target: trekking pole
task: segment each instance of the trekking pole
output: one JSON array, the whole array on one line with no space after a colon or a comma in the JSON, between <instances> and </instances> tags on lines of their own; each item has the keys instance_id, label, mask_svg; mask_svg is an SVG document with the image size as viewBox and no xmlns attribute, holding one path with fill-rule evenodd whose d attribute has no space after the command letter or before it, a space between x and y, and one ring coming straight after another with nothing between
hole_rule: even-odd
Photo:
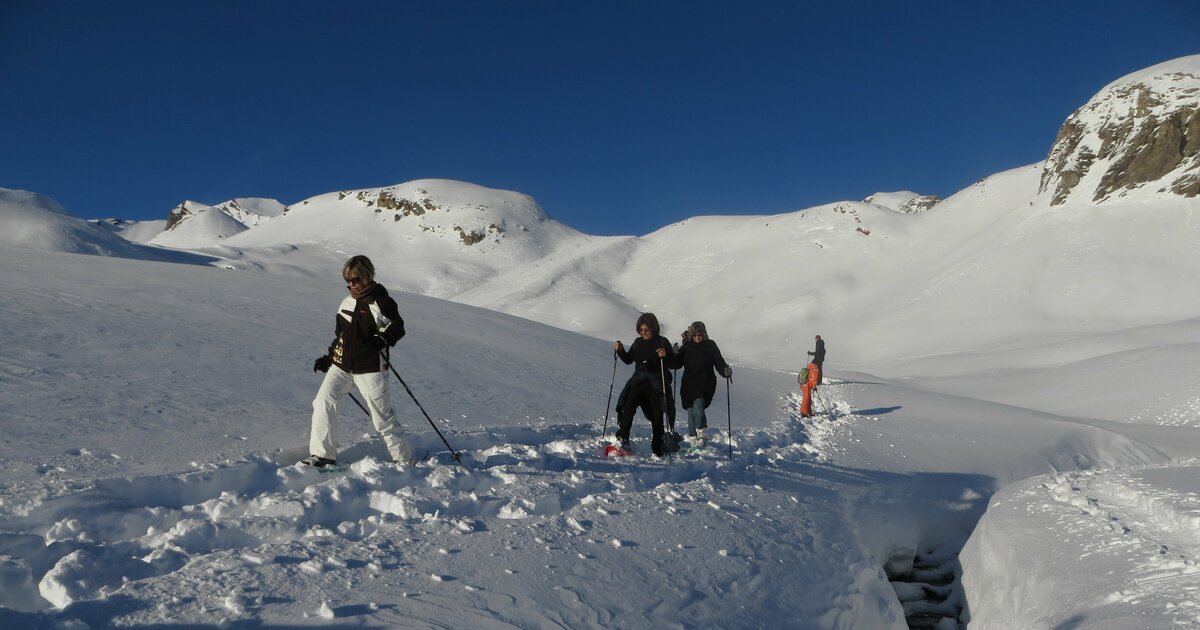
<instances>
[{"instance_id":1,"label":"trekking pole","mask_svg":"<svg viewBox=\"0 0 1200 630\"><path fill-rule=\"evenodd\" d=\"M662 418L664 429L664 433L668 428L674 434L674 423L670 421L670 414L668 408L668 393L666 389L665 372L665 359L660 356L660 376L662 380L663 401L662 404ZM674 401L674 390L671 393L671 400Z\"/></svg>"},{"instance_id":2,"label":"trekking pole","mask_svg":"<svg viewBox=\"0 0 1200 630\"><path fill-rule=\"evenodd\" d=\"M830 419L834 419L834 408L824 397L824 395L819 394L820 386L814 390L814 398Z\"/></svg>"},{"instance_id":3,"label":"trekking pole","mask_svg":"<svg viewBox=\"0 0 1200 630\"><path fill-rule=\"evenodd\" d=\"M672 397L673 401L679 401L679 394L678 390L680 382L678 376L678 369L673 369ZM676 431L674 425L672 425L672 432Z\"/></svg>"},{"instance_id":4,"label":"trekking pole","mask_svg":"<svg viewBox=\"0 0 1200 630\"><path fill-rule=\"evenodd\" d=\"M660 447L664 452L666 451L664 442L666 438L667 412L667 395L665 379L665 360L660 356L660 373L662 380L662 407L660 415L660 422L663 426L663 436L660 442ZM670 456L673 452L668 454ZM671 429L673 433L673 427Z\"/></svg>"},{"instance_id":5,"label":"trekking pole","mask_svg":"<svg viewBox=\"0 0 1200 630\"><path fill-rule=\"evenodd\" d=\"M602 440L606 436L607 428L607 424L611 407L611 401L614 385L615 387L615 379L617 367L617 360L618 356L615 349L613 352L613 368L612 381L610 384L610 390L608 396L608 401L606 405L606 412L603 429L602 430Z\"/></svg>"},{"instance_id":6,"label":"trekking pole","mask_svg":"<svg viewBox=\"0 0 1200 630\"><path fill-rule=\"evenodd\" d=\"M390 362L388 356L381 351L381 356L388 367L396 377L407 392L410 397L417 406L451 453L454 460L461 465L460 453L454 450L447 441L445 437L417 399L411 389Z\"/></svg>"},{"instance_id":7,"label":"trekking pole","mask_svg":"<svg viewBox=\"0 0 1200 630\"><path fill-rule=\"evenodd\" d=\"M733 457L732 439L731 416L731 412L730 385L732 378L728 376L727 381L727 439L729 451L729 459L732 463Z\"/></svg>"}]
</instances>

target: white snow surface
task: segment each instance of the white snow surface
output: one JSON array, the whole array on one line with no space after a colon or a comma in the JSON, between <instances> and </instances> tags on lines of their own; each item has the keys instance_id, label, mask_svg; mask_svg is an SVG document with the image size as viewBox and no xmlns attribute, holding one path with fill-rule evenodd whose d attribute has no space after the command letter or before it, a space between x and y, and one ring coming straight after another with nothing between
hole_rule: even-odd
<instances>
[{"instance_id":1,"label":"white snow surface","mask_svg":"<svg viewBox=\"0 0 1200 630\"><path fill-rule=\"evenodd\" d=\"M153 243L182 238L187 250L227 268L336 281L339 264L355 253L367 253L379 268L397 269L395 288L494 310L608 340L627 335L638 312L654 311L667 325L672 338L690 322L700 318L725 341L731 359L773 369L793 370L818 333L830 342L832 362L846 369L867 369L898 377L940 369L941 355L971 350L983 358L1030 337L1054 339L1084 333L1108 334L1141 326L1167 324L1200 314L1200 293L1194 291L1194 272L1200 265L1200 221L1193 219L1200 201L1139 189L1099 206L1076 201L1052 207L1038 193L1041 164L992 175L921 213L902 214L876 204L845 201L777 215L694 217L641 237L584 235L552 219L528 196L445 180L422 180L385 188L332 193L290 206L288 213L230 235L218 230L190 237L183 227L201 227L195 220L161 234ZM436 209L415 215L371 205L384 191L401 200L427 200ZM464 233L482 237L467 245Z\"/></svg>"},{"instance_id":2,"label":"white snow surface","mask_svg":"<svg viewBox=\"0 0 1200 630\"><path fill-rule=\"evenodd\" d=\"M1029 400L990 401L963 393L986 391L994 375L963 370L944 378L896 379L832 369L812 419L799 418L794 374L737 365L733 383L709 407L714 446L702 455L660 460L647 456L648 425L637 417L633 436L642 453L628 460L602 459L596 452L611 382L620 387L630 368L613 363L610 343L490 311L412 294L396 294L410 334L396 348L397 368L464 462L458 466L402 387L393 387L392 400L425 462L393 465L356 407L346 403L340 423L342 472L327 474L293 463L306 454L309 404L319 381L309 365L328 343L342 286L337 280L246 274L219 268L5 248L0 296L5 322L37 322L11 336L0 366L0 417L5 420L0 491L0 621L8 627L94 627L245 624L393 627L723 627L904 628L904 610L882 568L931 549L962 552L963 614L973 628L1033 628L1112 621L1110 627L1169 627L1200 623L1197 593L1197 417L1179 411L1200 398L1194 381L1163 376L1195 354L1196 320L1123 335L1094 335L1067 347L1116 352L1078 361L1084 379L1042 370L1038 353L1000 354L1001 388L1031 391ZM1085 413L1119 381L1133 383L1125 397L1138 400L1136 422L1115 422ZM1134 380L1122 357L1132 351L1152 353ZM971 352L942 357L947 366L977 366Z\"/></svg>"},{"instance_id":3,"label":"white snow surface","mask_svg":"<svg viewBox=\"0 0 1200 630\"><path fill-rule=\"evenodd\" d=\"M866 203L877 205L893 210L899 210L906 203L919 196L919 194L911 191L896 191L892 192L878 192L871 195L862 201Z\"/></svg>"},{"instance_id":4,"label":"white snow surface","mask_svg":"<svg viewBox=\"0 0 1200 630\"><path fill-rule=\"evenodd\" d=\"M115 256L134 258L155 258L154 254L149 250L133 244L108 229L80 220L71 215L54 200L33 192L4 188L0 188L0 245L6 247Z\"/></svg>"},{"instance_id":5,"label":"white snow surface","mask_svg":"<svg viewBox=\"0 0 1200 630\"><path fill-rule=\"evenodd\" d=\"M215 243L210 229L178 249L113 244L114 231L74 219L50 199L0 189L0 309L7 347L0 357L0 627L29 628L200 626L549 627L904 628L906 615L935 610L938 628L1200 628L1200 385L1194 377L1200 341L1200 203L1143 186L1097 205L1073 200L1052 208L1037 193L1039 164L988 177L922 213L902 214L876 203L844 202L767 217L696 217L640 237L594 237L555 222L529 196L440 179L318 196ZM345 403L339 423L341 472L321 473L296 463L306 452L311 400L320 380L310 365L328 346L343 289L339 264L352 253L370 254L399 304L408 332L393 356L413 396L393 380L392 401L422 461L392 464L358 408ZM632 340L633 318L644 309L658 313L668 337L700 318L736 369L709 407L711 448L663 460L648 455L648 422L634 419L635 457L605 460L596 450L616 422L610 403L631 369L613 360L611 339ZM817 332L829 342L828 372L812 418L800 418L795 373ZM953 575L948 586L889 581L888 573L920 577L919 559ZM421 407L462 458L453 462ZM950 593L943 604L922 599L928 589Z\"/></svg>"}]
</instances>

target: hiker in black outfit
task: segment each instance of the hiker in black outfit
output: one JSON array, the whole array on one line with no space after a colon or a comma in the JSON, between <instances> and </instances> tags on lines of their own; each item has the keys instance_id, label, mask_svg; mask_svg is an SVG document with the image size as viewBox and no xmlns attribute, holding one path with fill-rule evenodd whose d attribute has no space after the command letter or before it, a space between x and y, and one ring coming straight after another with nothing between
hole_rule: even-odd
<instances>
[{"instance_id":1,"label":"hiker in black outfit","mask_svg":"<svg viewBox=\"0 0 1200 630\"><path fill-rule=\"evenodd\" d=\"M672 351L670 342L660 335L659 323L654 313L644 313L638 318L636 328L639 336L627 350L620 340L615 341L613 347L620 359L627 364L635 364L635 370L618 399L618 429L616 435L622 448L628 449L633 417L640 406L647 415L652 427L651 449L655 456L663 456L663 405L664 393L670 389L670 370L679 367L677 357Z\"/></svg>"},{"instance_id":2,"label":"hiker in black outfit","mask_svg":"<svg viewBox=\"0 0 1200 630\"><path fill-rule=\"evenodd\" d=\"M821 335L815 335L815 351L808 351L807 354L813 357L812 361L819 369L818 385L823 384L823 378L824 374L823 363L826 354L825 345Z\"/></svg>"},{"instance_id":3,"label":"hiker in black outfit","mask_svg":"<svg viewBox=\"0 0 1200 630\"><path fill-rule=\"evenodd\" d=\"M680 399L684 408L688 413L688 434L692 439L693 446L702 447L706 445L705 431L707 424L705 410L711 403L717 386L717 382L714 370L726 378L732 377L732 369L724 360L717 344L708 337L704 323L696 320L685 333L689 339L679 347L679 361L683 366L684 371L680 387Z\"/></svg>"}]
</instances>

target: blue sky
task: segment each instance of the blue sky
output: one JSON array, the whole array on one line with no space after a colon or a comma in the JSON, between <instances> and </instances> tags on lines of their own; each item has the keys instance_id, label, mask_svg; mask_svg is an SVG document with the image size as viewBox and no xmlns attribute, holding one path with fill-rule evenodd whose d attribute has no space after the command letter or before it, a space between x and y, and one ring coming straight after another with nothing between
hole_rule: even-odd
<instances>
[{"instance_id":1,"label":"blue sky","mask_svg":"<svg viewBox=\"0 0 1200 630\"><path fill-rule=\"evenodd\" d=\"M236 197L270 197L288 203L335 190L384 186L427 177L458 179L533 195L553 217L593 234L644 234L686 217L705 214L771 214L900 189L946 196L989 174L1043 160L1064 118L1106 84L1127 73L1179 56L1200 53L1200 3L1193 0L978 2L675 2L479 1L365 2L0 0L0 186L32 190L55 198L76 216L158 219L184 198L212 204Z\"/></svg>"}]
</instances>

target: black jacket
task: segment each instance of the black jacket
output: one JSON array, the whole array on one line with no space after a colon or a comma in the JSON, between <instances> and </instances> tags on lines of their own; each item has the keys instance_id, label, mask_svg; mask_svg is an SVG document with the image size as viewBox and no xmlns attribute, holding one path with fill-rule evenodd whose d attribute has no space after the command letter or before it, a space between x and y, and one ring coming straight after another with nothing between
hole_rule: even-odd
<instances>
[{"instance_id":1,"label":"black jacket","mask_svg":"<svg viewBox=\"0 0 1200 630\"><path fill-rule=\"evenodd\" d=\"M341 303L336 317L335 338L328 351L331 361L345 371L355 374L379 372L385 368L379 352L391 346L405 335L404 323L398 312L398 306L381 284L374 284L362 298L358 299L349 296Z\"/></svg>"},{"instance_id":2,"label":"black jacket","mask_svg":"<svg viewBox=\"0 0 1200 630\"><path fill-rule=\"evenodd\" d=\"M625 364L635 364L635 370L625 387L634 387L646 381L659 394L670 389L672 380L671 370L680 367L677 354L675 355L669 341L660 335L648 341L638 337L627 349L623 347L616 352L618 356ZM664 348L667 352L666 358L661 360L657 354L658 348Z\"/></svg>"},{"instance_id":3,"label":"black jacket","mask_svg":"<svg viewBox=\"0 0 1200 630\"><path fill-rule=\"evenodd\" d=\"M813 354L813 362L819 366L822 365L826 354L825 343L823 339L816 341L815 348Z\"/></svg>"},{"instance_id":4,"label":"black jacket","mask_svg":"<svg viewBox=\"0 0 1200 630\"><path fill-rule=\"evenodd\" d=\"M705 409L711 404L717 385L716 372L723 372L728 365L722 356L719 347L710 339L704 339L700 343L688 342L681 345L679 353L679 361L684 369L680 389L680 401L685 409L690 408L696 399L703 398Z\"/></svg>"}]
</instances>

